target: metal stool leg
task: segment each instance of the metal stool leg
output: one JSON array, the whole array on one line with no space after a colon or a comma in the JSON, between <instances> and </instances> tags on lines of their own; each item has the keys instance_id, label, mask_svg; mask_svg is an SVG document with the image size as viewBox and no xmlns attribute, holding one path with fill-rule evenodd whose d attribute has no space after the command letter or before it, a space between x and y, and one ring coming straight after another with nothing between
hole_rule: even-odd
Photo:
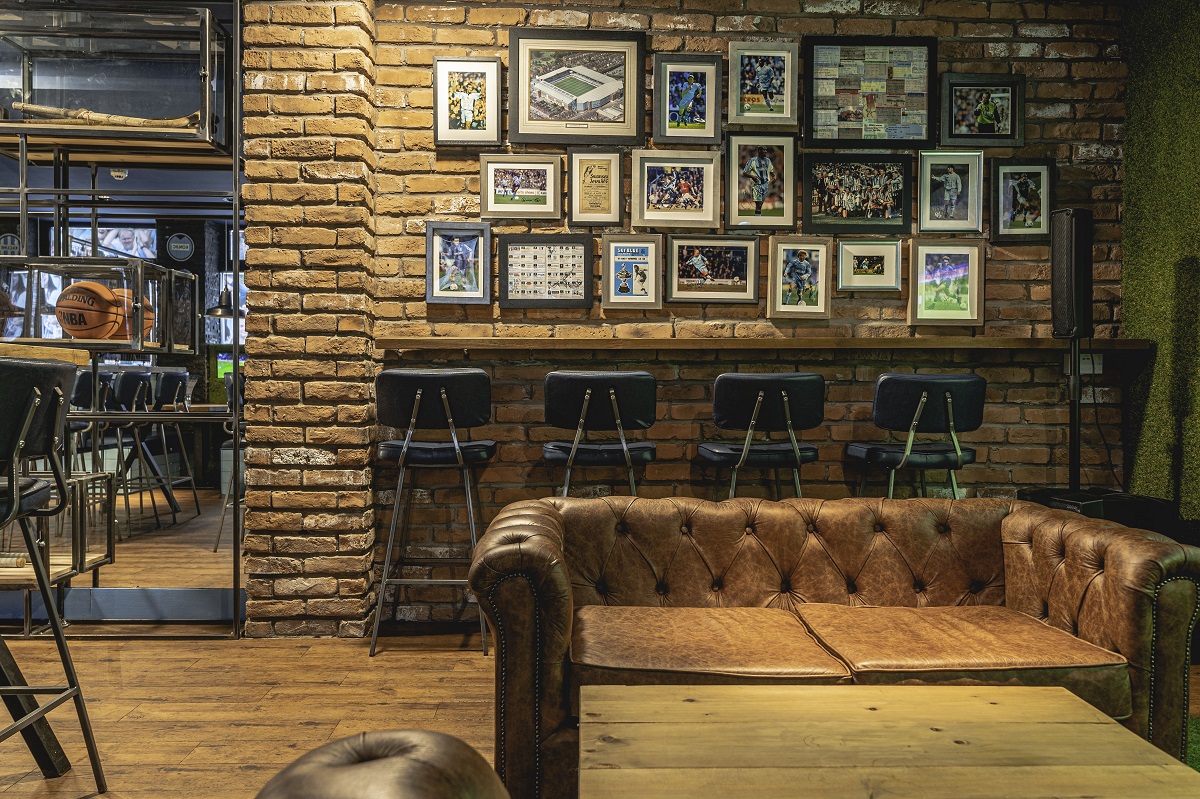
<instances>
[{"instance_id":1,"label":"metal stool leg","mask_svg":"<svg viewBox=\"0 0 1200 799\"><path fill-rule=\"evenodd\" d=\"M920 494L923 498L928 496L927 492L925 470L922 469L918 470Z\"/></svg>"},{"instance_id":2,"label":"metal stool leg","mask_svg":"<svg viewBox=\"0 0 1200 799\"><path fill-rule=\"evenodd\" d=\"M888 469L888 491L887 496L889 499L893 498L895 474L896 469Z\"/></svg>"},{"instance_id":3,"label":"metal stool leg","mask_svg":"<svg viewBox=\"0 0 1200 799\"><path fill-rule=\"evenodd\" d=\"M733 498L736 496L737 478L737 474L738 470L736 466L731 469L731 476L729 493L728 498Z\"/></svg>"},{"instance_id":4,"label":"metal stool leg","mask_svg":"<svg viewBox=\"0 0 1200 799\"><path fill-rule=\"evenodd\" d=\"M138 481L139 491L139 500L142 504L141 507L144 513L144 495L149 492L156 528L161 527L161 520L157 508L157 504L154 494L154 486L153 477L147 476L153 474L148 463L143 442L139 431L135 427L132 431L134 439L134 450L136 454L141 474ZM148 485L148 491L142 489L143 484Z\"/></svg>"},{"instance_id":5,"label":"metal stool leg","mask_svg":"<svg viewBox=\"0 0 1200 799\"><path fill-rule=\"evenodd\" d=\"M470 466L464 466L462 470L468 517L469 531L473 556L477 543L476 522L472 489L472 474ZM481 632L483 653L486 658L488 651L486 621L483 613L479 609L479 620ZM476 602L478 610L478 602Z\"/></svg>"},{"instance_id":6,"label":"metal stool leg","mask_svg":"<svg viewBox=\"0 0 1200 799\"><path fill-rule=\"evenodd\" d=\"M865 494L867 483L867 466L865 461L862 466L858 488L857 496L865 496Z\"/></svg>"},{"instance_id":7,"label":"metal stool leg","mask_svg":"<svg viewBox=\"0 0 1200 799\"><path fill-rule=\"evenodd\" d=\"M401 464L394 499L393 508L381 577L377 593L376 612L370 646L369 656L373 657L375 653L387 584L391 569L392 557L403 489L406 467Z\"/></svg>"},{"instance_id":8,"label":"metal stool leg","mask_svg":"<svg viewBox=\"0 0 1200 799\"><path fill-rule=\"evenodd\" d=\"M952 488L952 499L959 499L959 488L957 483L955 470L951 469L949 472L950 480Z\"/></svg>"},{"instance_id":9,"label":"metal stool leg","mask_svg":"<svg viewBox=\"0 0 1200 799\"><path fill-rule=\"evenodd\" d=\"M201 511L195 479L195 475L190 464L190 460L187 455L186 446L183 439L180 424L172 425L179 445L182 463L187 475L196 510L197 516L201 515ZM163 431L164 449L166 438L166 427L164 424Z\"/></svg>"},{"instance_id":10,"label":"metal stool leg","mask_svg":"<svg viewBox=\"0 0 1200 799\"><path fill-rule=\"evenodd\" d=\"M802 497L799 468L792 468L793 481L797 499Z\"/></svg>"},{"instance_id":11,"label":"metal stool leg","mask_svg":"<svg viewBox=\"0 0 1200 799\"><path fill-rule=\"evenodd\" d=\"M233 467L225 489L222 500L222 508L216 541L214 545L213 552L217 552L218 550L223 531L223 526L226 514L229 504L230 497L233 493L234 481L237 475L237 469Z\"/></svg>"}]
</instances>

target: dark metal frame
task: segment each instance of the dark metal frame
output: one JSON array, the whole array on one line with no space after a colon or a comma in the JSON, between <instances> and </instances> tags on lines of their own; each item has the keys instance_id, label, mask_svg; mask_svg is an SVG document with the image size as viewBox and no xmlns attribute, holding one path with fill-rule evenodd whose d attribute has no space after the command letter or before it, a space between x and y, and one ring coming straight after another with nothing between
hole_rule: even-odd
<instances>
[{"instance_id":1,"label":"dark metal frame","mask_svg":"<svg viewBox=\"0 0 1200 799\"><path fill-rule=\"evenodd\" d=\"M737 472L746 462L750 454L755 427L766 393L765 389L760 389L757 393L756 403L750 420L742 450L741 456L737 464L732 467L729 494L729 499L736 496ZM797 498L802 497L801 485L799 475L799 467L801 460L798 443L794 430L788 394L786 389L781 389L780 393L786 420L786 429L797 465L792 468L793 480ZM778 478L779 467L774 469L777 486L776 492L779 499Z\"/></svg>"},{"instance_id":2,"label":"dark metal frame","mask_svg":"<svg viewBox=\"0 0 1200 799\"><path fill-rule=\"evenodd\" d=\"M461 147L484 146L495 146L501 144L502 136L502 115L500 97L502 90L502 63L500 57L458 56L435 56L433 60L433 105L434 115L433 132L435 146ZM487 74L485 84L494 80L493 97L486 100L490 115L494 111L495 116L491 121L495 128L495 136L490 138L468 139L449 137L439 137L439 121L444 110L443 86L439 85L438 72L439 64L451 62L478 65L479 69Z\"/></svg>"},{"instance_id":3,"label":"dark metal frame","mask_svg":"<svg viewBox=\"0 0 1200 799\"><path fill-rule=\"evenodd\" d=\"M526 308L579 308L590 309L593 304L594 260L594 237L588 234L511 234L497 236L499 256L499 307L519 309ZM511 299L509 295L509 269L510 247L514 245L572 246L581 250L583 257L582 289L584 294L583 298L555 299Z\"/></svg>"},{"instance_id":4,"label":"dark metal frame","mask_svg":"<svg viewBox=\"0 0 1200 799\"><path fill-rule=\"evenodd\" d=\"M666 269L665 288L667 302L709 303L714 304L757 304L759 300L759 283L760 274L758 245L759 241L758 236L709 236L673 235L668 237L667 250L665 254ZM728 297L708 297L698 298L677 293L680 263L677 250L678 246L693 247L716 246L745 247L747 250L746 292Z\"/></svg>"},{"instance_id":5,"label":"dark metal frame","mask_svg":"<svg viewBox=\"0 0 1200 799\"><path fill-rule=\"evenodd\" d=\"M745 133L730 134L727 140L726 167L726 187L727 191L725 225L728 230L784 229L795 230L800 210L796 204L803 201L803 195L796 196L797 177L796 172L796 138L794 134L754 133ZM781 217L776 221L764 217L744 216L738 214L740 189L741 165L738 158L738 148L748 139L766 139L775 140L766 145L782 147L784 157L783 173L779 177L785 202L790 195L792 201L792 213Z\"/></svg>"},{"instance_id":6,"label":"dark metal frame","mask_svg":"<svg viewBox=\"0 0 1200 799\"><path fill-rule=\"evenodd\" d=\"M722 93L725 87L723 57L719 54L655 53L653 59L653 89L652 104L653 138L658 145L681 144L719 145L722 139L724 108ZM667 71L684 71L673 69L677 66L686 67L690 65L714 70L712 83L706 87L706 117L713 120L713 134L709 136L669 133L667 126L669 119L669 85L667 79Z\"/></svg>"},{"instance_id":7,"label":"dark metal frame","mask_svg":"<svg viewBox=\"0 0 1200 799\"><path fill-rule=\"evenodd\" d=\"M578 423L565 469L565 479L561 496L566 497L569 491L571 475L578 447L586 431L586 420L593 389L589 386L585 391ZM618 406L615 387L609 387L609 397L613 411L615 424L624 457L631 494L637 496L636 484L631 455L630 455Z\"/></svg>"},{"instance_id":8,"label":"dark metal frame","mask_svg":"<svg viewBox=\"0 0 1200 799\"><path fill-rule=\"evenodd\" d=\"M870 234L884 234L902 236L910 235L914 216L913 201L913 157L906 153L884 154L861 154L813 153L805 152L802 159L801 192L801 230L806 234L824 234L842 237ZM812 168L818 164L852 164L880 164L899 163L904 179L902 191L903 212L897 220L877 220L865 219L861 222L840 224L813 219L812 187Z\"/></svg>"},{"instance_id":9,"label":"dark metal frame","mask_svg":"<svg viewBox=\"0 0 1200 799\"><path fill-rule=\"evenodd\" d=\"M614 148L593 147L595 148L571 148L567 150L567 189L565 203L568 227L598 227L621 225L624 214L624 156L621 150ZM576 162L578 158L588 156L597 158L606 157L615 162L615 169L610 182L610 199L614 214L608 219L589 219L581 218L575 214L575 200L580 193L576 184L578 173Z\"/></svg>"},{"instance_id":10,"label":"dark metal frame","mask_svg":"<svg viewBox=\"0 0 1200 799\"><path fill-rule=\"evenodd\" d=\"M465 305L490 305L492 301L492 280L491 227L488 223L443 222L430 220L426 224L426 302L432 304ZM476 253L479 269L478 277L482 293L480 297L455 297L435 296L434 291L438 273L437 266L439 255L439 248L435 245L438 238L452 237L456 232L480 238Z\"/></svg>"},{"instance_id":11,"label":"dark metal frame","mask_svg":"<svg viewBox=\"0 0 1200 799\"><path fill-rule=\"evenodd\" d=\"M1024 143L1025 89L1025 76L1021 74L973 74L945 72L941 78L940 108L939 115L941 145L953 147L982 147L987 146L1010 147L1021 147ZM951 95L954 88L958 86L972 88L1005 87L1011 90L1010 135L986 134L957 134L953 132L953 113L954 103Z\"/></svg>"},{"instance_id":12,"label":"dark metal frame","mask_svg":"<svg viewBox=\"0 0 1200 799\"><path fill-rule=\"evenodd\" d=\"M916 432L929 397L929 389L922 391L915 414L910 425L901 462L893 468L888 468L888 498L893 498L895 473L905 467L913 449ZM962 449L956 434L951 392L947 390L944 394L948 426L948 436L954 447L958 464L949 471L953 499L958 497L958 488L955 471L964 467ZM865 496L868 464L864 461L860 479L858 495ZM927 496L925 481L925 469L918 470L921 497Z\"/></svg>"},{"instance_id":13,"label":"dark metal frame","mask_svg":"<svg viewBox=\"0 0 1200 799\"><path fill-rule=\"evenodd\" d=\"M1050 223L1050 214L1054 207L1054 203L1057 175L1057 165L1055 159L1019 158L991 159L990 212L989 241L996 243L1048 244L1051 240ZM1041 217L1043 221L1043 232L1036 234L1001 233L1001 219L1003 215L1002 181L1001 170L1020 171L1026 167L1023 171L1046 170L1046 179L1041 192Z\"/></svg>"}]
</instances>

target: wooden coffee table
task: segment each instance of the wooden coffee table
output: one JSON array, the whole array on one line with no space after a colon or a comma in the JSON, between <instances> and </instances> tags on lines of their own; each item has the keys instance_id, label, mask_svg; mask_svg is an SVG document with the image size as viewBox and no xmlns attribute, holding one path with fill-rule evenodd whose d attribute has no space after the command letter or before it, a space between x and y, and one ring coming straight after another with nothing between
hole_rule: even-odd
<instances>
[{"instance_id":1,"label":"wooden coffee table","mask_svg":"<svg viewBox=\"0 0 1200 799\"><path fill-rule=\"evenodd\" d=\"M735 797L919 797L923 799L983 799L987 797L1114 797L1200 798L1200 775L1062 688L926 686L584 686L581 690L580 747L580 799Z\"/></svg>"}]
</instances>

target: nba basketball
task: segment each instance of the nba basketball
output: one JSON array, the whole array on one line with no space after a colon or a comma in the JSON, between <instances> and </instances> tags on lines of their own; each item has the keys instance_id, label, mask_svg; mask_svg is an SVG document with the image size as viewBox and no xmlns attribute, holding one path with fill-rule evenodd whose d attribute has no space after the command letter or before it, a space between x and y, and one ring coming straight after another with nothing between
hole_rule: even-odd
<instances>
[{"instance_id":1,"label":"nba basketball","mask_svg":"<svg viewBox=\"0 0 1200 799\"><path fill-rule=\"evenodd\" d=\"M135 316L131 289L120 288L113 291L118 305L118 318L114 331L107 337L113 340L129 341L132 336L132 320ZM143 341L149 337L153 329L155 321L155 310L149 302L143 301Z\"/></svg>"},{"instance_id":2,"label":"nba basketball","mask_svg":"<svg viewBox=\"0 0 1200 799\"><path fill-rule=\"evenodd\" d=\"M69 286L61 293L55 305L55 316L65 333L75 338L102 339L110 337L120 327L122 310L120 302L114 291L102 284L91 281L83 281Z\"/></svg>"}]
</instances>

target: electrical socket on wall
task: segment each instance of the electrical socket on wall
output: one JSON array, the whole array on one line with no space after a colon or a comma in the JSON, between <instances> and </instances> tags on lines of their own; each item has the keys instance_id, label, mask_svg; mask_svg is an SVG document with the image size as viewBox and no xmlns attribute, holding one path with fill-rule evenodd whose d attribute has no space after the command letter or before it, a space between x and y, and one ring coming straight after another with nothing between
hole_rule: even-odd
<instances>
[{"instance_id":1,"label":"electrical socket on wall","mask_svg":"<svg viewBox=\"0 0 1200 799\"><path fill-rule=\"evenodd\" d=\"M1080 358L1080 374L1085 376L1088 375L1098 375L1103 374L1103 354L1099 353L1094 353L1090 354L1082 354ZM1064 356L1064 374L1071 375L1071 360L1069 355Z\"/></svg>"}]
</instances>

